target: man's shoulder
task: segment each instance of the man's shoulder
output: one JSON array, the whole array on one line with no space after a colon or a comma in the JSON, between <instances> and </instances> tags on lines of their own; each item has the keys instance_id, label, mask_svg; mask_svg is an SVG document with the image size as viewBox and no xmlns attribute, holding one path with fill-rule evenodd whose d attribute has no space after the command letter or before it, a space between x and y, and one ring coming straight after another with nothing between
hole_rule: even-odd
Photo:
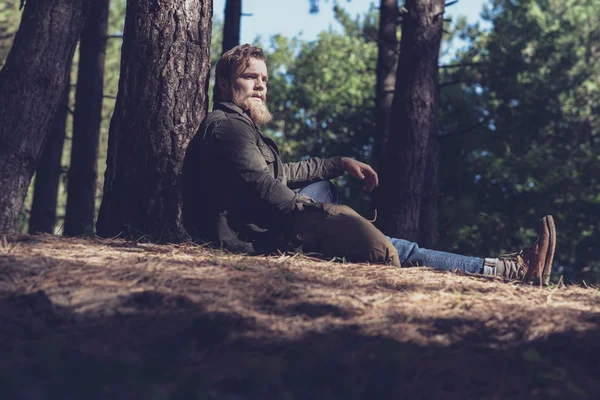
<instances>
[{"instance_id":1,"label":"man's shoulder","mask_svg":"<svg viewBox=\"0 0 600 400\"><path fill-rule=\"evenodd\" d=\"M196 140L200 140L207 143L213 142L215 140L239 140L243 138L247 140L254 140L258 137L258 133L252 123L250 122L242 115L219 108L212 111L207 115L200 127Z\"/></svg>"},{"instance_id":2,"label":"man's shoulder","mask_svg":"<svg viewBox=\"0 0 600 400\"><path fill-rule=\"evenodd\" d=\"M229 127L239 127L240 123L244 126L252 128L254 127L250 119L246 116L243 113L238 107L230 103L220 103L215 106L214 110L208 113L203 123L204 127L214 129L224 123L222 122L230 122L226 125Z\"/></svg>"}]
</instances>

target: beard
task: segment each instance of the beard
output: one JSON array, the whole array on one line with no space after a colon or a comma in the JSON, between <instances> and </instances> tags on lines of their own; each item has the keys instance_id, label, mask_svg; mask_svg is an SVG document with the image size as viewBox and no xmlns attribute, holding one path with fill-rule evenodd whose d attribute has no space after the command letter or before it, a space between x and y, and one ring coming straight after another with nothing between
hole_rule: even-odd
<instances>
[{"instance_id":1,"label":"beard","mask_svg":"<svg viewBox=\"0 0 600 400\"><path fill-rule=\"evenodd\" d=\"M237 105L241 108L245 110L249 110L252 121L257 125L269 123L273 118L266 104L266 100L263 95L263 102L258 102L252 99L252 97L245 97L244 95L237 92L233 92L233 103Z\"/></svg>"}]
</instances>

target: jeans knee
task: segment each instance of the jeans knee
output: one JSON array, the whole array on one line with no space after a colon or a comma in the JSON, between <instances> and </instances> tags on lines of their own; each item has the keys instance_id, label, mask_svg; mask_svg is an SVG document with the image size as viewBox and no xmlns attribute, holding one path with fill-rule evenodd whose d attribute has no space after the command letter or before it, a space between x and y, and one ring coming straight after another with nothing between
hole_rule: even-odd
<instances>
[{"instance_id":1,"label":"jeans knee","mask_svg":"<svg viewBox=\"0 0 600 400\"><path fill-rule=\"evenodd\" d=\"M340 204L340 194L339 190L332 182L328 181L320 181L308 185L300 190L299 193L307 195L313 199L318 202Z\"/></svg>"}]
</instances>

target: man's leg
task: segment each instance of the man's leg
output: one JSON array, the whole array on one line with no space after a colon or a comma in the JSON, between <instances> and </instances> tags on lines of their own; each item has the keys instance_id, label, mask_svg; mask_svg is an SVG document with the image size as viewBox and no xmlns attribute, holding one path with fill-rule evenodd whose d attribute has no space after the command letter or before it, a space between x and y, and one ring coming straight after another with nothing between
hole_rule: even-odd
<instances>
[{"instance_id":1,"label":"man's leg","mask_svg":"<svg viewBox=\"0 0 600 400\"><path fill-rule=\"evenodd\" d=\"M311 198L317 202L324 203L330 203L339 204L341 203L339 191L335 185L329 181L320 181L308 185L300 190L299 193L307 196Z\"/></svg>"},{"instance_id":2,"label":"man's leg","mask_svg":"<svg viewBox=\"0 0 600 400\"><path fill-rule=\"evenodd\" d=\"M420 248L416 243L401 239L387 237L398 251L400 262L403 267L426 266L446 270L477 274L481 273L489 275L493 274L493 269L489 266L484 266L484 258L471 257L444 252Z\"/></svg>"},{"instance_id":3,"label":"man's leg","mask_svg":"<svg viewBox=\"0 0 600 400\"><path fill-rule=\"evenodd\" d=\"M539 278L540 284L548 284L551 272L556 243L556 230L552 216L546 216L539 221L538 237L531 247L514 253L500 256L496 258L478 258L431 250L421 249L416 243L412 243L402 239L388 238L398 251L401 266L428 266L446 270L502 276L507 279L516 279L527 281L535 277Z\"/></svg>"},{"instance_id":4,"label":"man's leg","mask_svg":"<svg viewBox=\"0 0 600 400\"><path fill-rule=\"evenodd\" d=\"M546 216L540 220L538 239L531 247L515 253L495 258L483 258L466 256L433 250L421 249L417 244L401 239L387 237L398 251L400 262L403 267L416 266L427 266L450 271L460 271L466 273L503 276L508 279L522 279L526 281L535 276L539 278L544 284L548 283L551 271L556 242L556 232L552 216ZM319 202L326 202L340 204L340 193L336 186L328 181L321 181L307 186L298 192L308 196Z\"/></svg>"}]
</instances>

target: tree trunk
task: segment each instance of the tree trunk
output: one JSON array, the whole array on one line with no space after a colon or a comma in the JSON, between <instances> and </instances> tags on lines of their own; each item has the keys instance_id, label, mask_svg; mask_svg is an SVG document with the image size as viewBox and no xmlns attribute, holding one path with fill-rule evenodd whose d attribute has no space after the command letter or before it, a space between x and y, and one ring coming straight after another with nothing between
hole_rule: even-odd
<instances>
[{"instance_id":1,"label":"tree trunk","mask_svg":"<svg viewBox=\"0 0 600 400\"><path fill-rule=\"evenodd\" d=\"M102 115L103 85L108 18L109 0L94 0L90 13L95 17L88 19L82 30L79 51L79 63L73 122L73 133L70 164L67 183L67 199L64 228L64 236L74 236L93 233L96 189L97 173L98 145Z\"/></svg>"},{"instance_id":2,"label":"tree trunk","mask_svg":"<svg viewBox=\"0 0 600 400\"><path fill-rule=\"evenodd\" d=\"M56 113L36 170L36 176L28 230L29 234L40 233L53 233L56 220L56 213L58 189L62 167L61 161L64 141L66 133L66 121L69 107L70 83L70 79L67 79L60 104Z\"/></svg>"},{"instance_id":3,"label":"tree trunk","mask_svg":"<svg viewBox=\"0 0 600 400\"><path fill-rule=\"evenodd\" d=\"M444 0L406 0L402 24L402 32L396 79L396 85L391 114L388 144L385 151L384 164L381 170L381 186L377 195L379 211L378 225L386 234L414 241L419 240L419 220L427 161L429 137L437 125L438 75L438 60L443 24Z\"/></svg>"},{"instance_id":4,"label":"tree trunk","mask_svg":"<svg viewBox=\"0 0 600 400\"><path fill-rule=\"evenodd\" d=\"M242 7L242 0L226 0L226 3L224 17L223 40L223 53L240 44L240 26Z\"/></svg>"},{"instance_id":5,"label":"tree trunk","mask_svg":"<svg viewBox=\"0 0 600 400\"><path fill-rule=\"evenodd\" d=\"M439 192L439 154L440 150L439 143L439 134L436 126L432 131L429 140L427 154L427 165L424 177L423 196L420 211L420 225L419 244L425 248L437 248L439 240L439 224L438 207L440 195Z\"/></svg>"},{"instance_id":6,"label":"tree trunk","mask_svg":"<svg viewBox=\"0 0 600 400\"><path fill-rule=\"evenodd\" d=\"M380 15L378 37L378 54L376 72L376 88L375 119L376 125L373 152L373 161L376 166L381 165L385 147L387 143L389 124L389 117L394 93L394 89L396 78L396 66L398 46L397 39L397 29L398 9L397 0L381 0L380 9Z\"/></svg>"},{"instance_id":7,"label":"tree trunk","mask_svg":"<svg viewBox=\"0 0 600 400\"><path fill-rule=\"evenodd\" d=\"M18 216L30 182L37 165L45 139L57 110L67 79L73 55L89 5L90 0L28 0L25 4L22 20L12 48L0 75L0 232L16 232L18 228Z\"/></svg>"},{"instance_id":8,"label":"tree trunk","mask_svg":"<svg viewBox=\"0 0 600 400\"><path fill-rule=\"evenodd\" d=\"M119 88L114 115L111 121L103 198L97 224L97 234L107 237L121 234L130 238L145 238L162 242L178 242L189 238L182 225L181 169L187 145L197 130L208 109L208 87L210 67L210 51L212 0L179 0L159 2L128 1L124 31Z\"/></svg>"}]
</instances>

